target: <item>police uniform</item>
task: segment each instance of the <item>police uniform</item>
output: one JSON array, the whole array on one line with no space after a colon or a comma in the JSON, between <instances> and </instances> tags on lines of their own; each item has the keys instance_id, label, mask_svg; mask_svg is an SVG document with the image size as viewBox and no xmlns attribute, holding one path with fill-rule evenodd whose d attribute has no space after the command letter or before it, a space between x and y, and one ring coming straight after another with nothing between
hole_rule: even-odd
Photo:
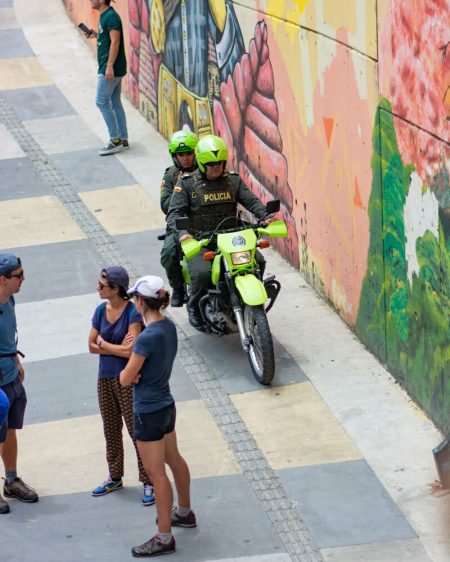
<instances>
[{"instance_id":1,"label":"police uniform","mask_svg":"<svg viewBox=\"0 0 450 562\"><path fill-rule=\"evenodd\" d=\"M189 232L185 231L178 231L175 222L177 218L189 217L194 231L212 231L225 217L236 217L237 207L239 203L259 219L264 218L267 213L264 205L245 185L238 174L234 172L226 172L216 180L207 180L205 175L198 170L193 173L186 173L180 176L173 192L167 217L167 222L169 229L180 237ZM191 293L188 304L188 310L197 311L199 301L210 285L211 262L203 260L202 255L200 254L189 260L188 264L191 282ZM224 224L224 228L233 227L233 221L228 221ZM264 262L262 255L258 261Z\"/></svg>"},{"instance_id":2,"label":"police uniform","mask_svg":"<svg viewBox=\"0 0 450 562\"><path fill-rule=\"evenodd\" d=\"M184 285L184 281L180 264L180 250L178 236L174 232L167 229L163 246L161 252L160 261L166 272L170 286L174 289L182 289ZM161 183L160 200L160 206L165 215L167 215L173 191L178 179L182 172L177 166L173 165L166 169Z\"/></svg>"}]
</instances>

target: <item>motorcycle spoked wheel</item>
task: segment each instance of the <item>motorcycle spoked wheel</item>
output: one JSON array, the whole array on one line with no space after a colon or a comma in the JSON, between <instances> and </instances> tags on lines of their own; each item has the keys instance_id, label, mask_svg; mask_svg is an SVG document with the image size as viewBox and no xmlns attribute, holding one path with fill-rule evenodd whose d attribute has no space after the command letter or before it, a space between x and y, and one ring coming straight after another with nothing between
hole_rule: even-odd
<instances>
[{"instance_id":1,"label":"motorcycle spoked wheel","mask_svg":"<svg viewBox=\"0 0 450 562\"><path fill-rule=\"evenodd\" d=\"M274 355L273 342L269 325L265 311L262 306L255 306L245 305L244 310L244 326L247 336L250 337L251 341L247 354L254 376L259 383L265 385L269 385L273 380L275 369L275 360Z\"/></svg>"}]
</instances>

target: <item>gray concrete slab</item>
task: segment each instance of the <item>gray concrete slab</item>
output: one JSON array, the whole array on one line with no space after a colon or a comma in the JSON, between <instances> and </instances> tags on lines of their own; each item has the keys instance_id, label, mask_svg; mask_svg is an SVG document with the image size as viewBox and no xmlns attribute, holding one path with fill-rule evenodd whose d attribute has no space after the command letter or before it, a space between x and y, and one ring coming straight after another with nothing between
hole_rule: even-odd
<instances>
[{"instance_id":1,"label":"gray concrete slab","mask_svg":"<svg viewBox=\"0 0 450 562\"><path fill-rule=\"evenodd\" d=\"M100 272L100 258L88 240L81 240L21 248L6 250L21 256L25 272L25 281L16 302L24 303L90 293L95 293Z\"/></svg>"},{"instance_id":2,"label":"gray concrete slab","mask_svg":"<svg viewBox=\"0 0 450 562\"><path fill-rule=\"evenodd\" d=\"M15 29L20 27L19 23L16 16L13 6L5 6L0 3L0 29Z\"/></svg>"},{"instance_id":3,"label":"gray concrete slab","mask_svg":"<svg viewBox=\"0 0 450 562\"><path fill-rule=\"evenodd\" d=\"M67 100L56 86L44 86L37 87L3 91L2 94L13 108L16 112L20 120L26 120L39 119L74 114L74 110ZM39 138L36 138L37 142L39 142Z\"/></svg>"},{"instance_id":4,"label":"gray concrete slab","mask_svg":"<svg viewBox=\"0 0 450 562\"><path fill-rule=\"evenodd\" d=\"M2 541L2 558L11 562L75 562L83 561L102 562L128 562L131 558L130 547L146 540L156 532L155 518L156 508L143 508L139 502L141 489L133 486L101 498L92 498L89 493L47 497L41 498L38 504L27 504L11 501L11 514L2 517L2 536L8 536L8 541ZM170 557L172 561L199 562L242 557L282 553L286 552L278 538L274 535L268 518L261 514L261 509L245 478L241 475L227 477L192 480L192 498L198 521L198 527L194 529L174 529L178 551Z\"/></svg>"},{"instance_id":5,"label":"gray concrete slab","mask_svg":"<svg viewBox=\"0 0 450 562\"><path fill-rule=\"evenodd\" d=\"M51 189L39 175L35 171L30 161L26 158L12 158L10 159L0 159L0 200L10 200L13 198L22 198L33 197L51 194Z\"/></svg>"},{"instance_id":6,"label":"gray concrete slab","mask_svg":"<svg viewBox=\"0 0 450 562\"><path fill-rule=\"evenodd\" d=\"M427 562L432 562L419 539L412 539L410 540L398 541L382 543L375 543L364 545L358 545L328 549L323 549L321 552L326 562Z\"/></svg>"},{"instance_id":7,"label":"gray concrete slab","mask_svg":"<svg viewBox=\"0 0 450 562\"><path fill-rule=\"evenodd\" d=\"M32 56L33 52L26 39L22 29L0 29L0 59L3 59ZM4 6L1 3L0 6Z\"/></svg>"},{"instance_id":8,"label":"gray concrete slab","mask_svg":"<svg viewBox=\"0 0 450 562\"><path fill-rule=\"evenodd\" d=\"M136 267L142 275L147 274L159 275L166 280L165 270L160 263L160 253L163 242L157 240L157 236L163 232L160 230L148 230L148 231L123 235L118 235L113 237L123 252Z\"/></svg>"},{"instance_id":9,"label":"gray concrete slab","mask_svg":"<svg viewBox=\"0 0 450 562\"><path fill-rule=\"evenodd\" d=\"M415 533L386 490L367 463L362 460L341 463L312 466L276 471L280 478L290 498L296 502L297 508L320 548L324 548L416 538Z\"/></svg>"},{"instance_id":10,"label":"gray concrete slab","mask_svg":"<svg viewBox=\"0 0 450 562\"><path fill-rule=\"evenodd\" d=\"M206 361L214 370L229 394L235 394L264 389L253 376L247 356L243 351L238 334L232 334L220 338L212 334L200 334L191 336L190 340ZM305 374L280 343L274 337L274 349L276 361L276 372L272 386L283 386L289 384L301 382L308 380Z\"/></svg>"},{"instance_id":11,"label":"gray concrete slab","mask_svg":"<svg viewBox=\"0 0 450 562\"><path fill-rule=\"evenodd\" d=\"M200 395L184 368L176 358L174 365L170 382L170 386L172 394L176 402L195 400L200 399Z\"/></svg>"},{"instance_id":12,"label":"gray concrete slab","mask_svg":"<svg viewBox=\"0 0 450 562\"><path fill-rule=\"evenodd\" d=\"M28 397L26 420L27 424L39 423L85 416L94 415L99 413L96 388L98 367L98 357L88 353L32 362L24 364L26 372L26 386ZM201 399L198 392L181 364L176 359L171 379L171 390L176 402ZM86 327L86 339L87 334L89 327Z\"/></svg>"},{"instance_id":13,"label":"gray concrete slab","mask_svg":"<svg viewBox=\"0 0 450 562\"><path fill-rule=\"evenodd\" d=\"M98 156L96 149L88 149L84 150L53 155L55 163L77 191L86 191L136 184L136 180L132 176L114 155L103 157Z\"/></svg>"},{"instance_id":14,"label":"gray concrete slab","mask_svg":"<svg viewBox=\"0 0 450 562\"><path fill-rule=\"evenodd\" d=\"M96 392L98 360L96 356L87 353L84 354L27 363L25 364L26 384L28 399L25 422L27 424L40 423L98 414L97 390Z\"/></svg>"}]
</instances>

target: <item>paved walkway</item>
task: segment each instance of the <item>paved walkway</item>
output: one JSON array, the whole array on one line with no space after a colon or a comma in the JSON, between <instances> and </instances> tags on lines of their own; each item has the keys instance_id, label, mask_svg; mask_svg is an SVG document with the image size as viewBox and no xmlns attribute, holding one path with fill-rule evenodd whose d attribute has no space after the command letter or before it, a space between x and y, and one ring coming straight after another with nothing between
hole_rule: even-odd
<instances>
[{"instance_id":1,"label":"paved walkway","mask_svg":"<svg viewBox=\"0 0 450 562\"><path fill-rule=\"evenodd\" d=\"M155 507L142 508L133 451L128 441L124 491L102 498L91 498L89 491L106 477L103 440L96 398L96 358L87 354L87 337L92 313L98 301L95 289L100 268L113 263L124 263L132 274L160 273L158 233L165 227L158 203L160 177L167 162L167 142L129 105L130 152L101 159L96 151L104 142L104 125L94 103L96 68L92 55L63 10L60 0L0 0L0 250L11 250L22 257L27 279L17 300L20 346L27 354L25 369L29 401L25 428L20 437L20 474L39 491L42 500L33 506L11 501L12 514L0 518L0 551L5 560L25 562L130 560L130 546L144 541L154 530ZM284 562L293 561L446 562L450 559L450 495L432 490L436 475L431 450L442 436L338 318L280 257L269 251L267 268L282 281L283 290L270 317L277 349L277 379L272 389L262 389L254 380L235 336L221 339L195 332L186 322L184 309L170 311L179 328L181 344L172 386L178 405L179 444L192 469L194 505L200 525L196 530L176 530L178 550L172 559L187 562L195 561Z\"/></svg>"}]
</instances>

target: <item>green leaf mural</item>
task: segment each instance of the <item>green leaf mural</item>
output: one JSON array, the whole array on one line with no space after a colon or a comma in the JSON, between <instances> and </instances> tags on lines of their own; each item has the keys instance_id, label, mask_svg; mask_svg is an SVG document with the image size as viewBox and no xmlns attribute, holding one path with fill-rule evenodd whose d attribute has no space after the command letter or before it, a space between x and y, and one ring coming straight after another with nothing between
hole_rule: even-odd
<instances>
[{"instance_id":1,"label":"green leaf mural","mask_svg":"<svg viewBox=\"0 0 450 562\"><path fill-rule=\"evenodd\" d=\"M356 327L359 337L388 367L395 377L399 379L411 395L431 416L439 427L446 432L450 430L450 244L441 219L439 225L439 239L432 233L428 231L416 241L416 252L419 265L419 274L412 273L412 283L408 278L408 266L405 254L406 243L404 217L404 208L414 168L403 164L398 148L393 118L389 101L382 99L379 105L373 135L373 155L372 160L373 182L369 206L370 228L370 240L367 272L363 284Z\"/></svg>"}]
</instances>

